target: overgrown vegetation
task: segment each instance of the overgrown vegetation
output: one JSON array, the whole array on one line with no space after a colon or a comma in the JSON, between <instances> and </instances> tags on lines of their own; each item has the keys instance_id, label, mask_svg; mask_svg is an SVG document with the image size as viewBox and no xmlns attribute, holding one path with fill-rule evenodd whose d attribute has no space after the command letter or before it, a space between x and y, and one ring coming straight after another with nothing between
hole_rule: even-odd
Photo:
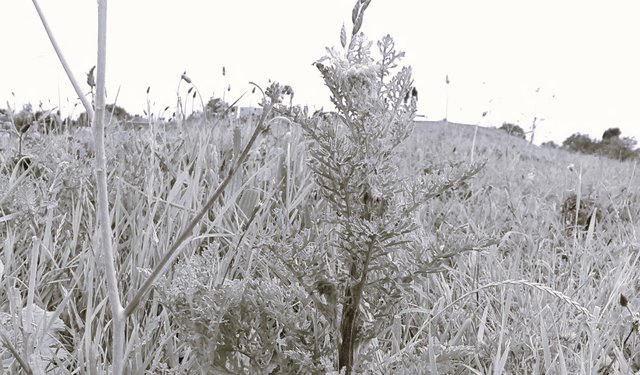
<instances>
[{"instance_id":1,"label":"overgrown vegetation","mask_svg":"<svg viewBox=\"0 0 640 375\"><path fill-rule=\"evenodd\" d=\"M604 132L601 141L594 140L586 135L578 133L572 135L563 142L563 147L571 151L602 156L621 161L636 159L640 156L640 150L636 149L637 142L635 139L627 137L620 137L622 132L617 128L610 128Z\"/></svg>"},{"instance_id":2,"label":"overgrown vegetation","mask_svg":"<svg viewBox=\"0 0 640 375\"><path fill-rule=\"evenodd\" d=\"M334 112L312 114L293 104L293 88L273 83L263 92L263 116L240 122L228 115L229 107L187 122L184 102L176 106L176 122L162 123L148 111L149 128L133 130L116 115L105 136L110 229L112 234L117 287L124 308L125 351L115 359L113 314L107 285L95 212L94 140L83 131L43 134L25 111L21 116L7 110L14 133L0 139L0 345L0 365L6 373L64 374L113 372L112 364L119 359L127 373L200 374L352 373L405 374L491 373L496 374L614 374L640 371L637 313L639 244L636 236L640 203L635 164L529 145L492 129L413 126L414 102L404 100L411 89L411 69L399 67L402 54L387 35L374 46L359 31L368 1L357 0L349 38L344 28L340 35L341 48L332 48L316 63L336 107ZM5 162L28 154L28 166ZM605 137L609 143L620 135Z\"/></svg>"},{"instance_id":3,"label":"overgrown vegetation","mask_svg":"<svg viewBox=\"0 0 640 375\"><path fill-rule=\"evenodd\" d=\"M526 136L524 130L518 125L513 124L504 122L499 129L505 132L510 135L523 139L526 139Z\"/></svg>"}]
</instances>

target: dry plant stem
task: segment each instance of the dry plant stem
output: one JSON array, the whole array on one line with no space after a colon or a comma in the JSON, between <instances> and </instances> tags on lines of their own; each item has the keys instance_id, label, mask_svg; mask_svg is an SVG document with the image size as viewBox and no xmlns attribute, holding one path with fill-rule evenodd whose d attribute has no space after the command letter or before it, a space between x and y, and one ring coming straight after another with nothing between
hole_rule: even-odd
<instances>
[{"instance_id":1,"label":"dry plant stem","mask_svg":"<svg viewBox=\"0 0 640 375\"><path fill-rule=\"evenodd\" d=\"M96 150L96 177L98 210L96 214L100 229L100 241L102 248L105 265L105 275L107 282L112 314L112 374L117 375L122 374L123 368L125 322L122 305L120 300L114 263L111 228L108 204L106 173L106 162L104 142L105 83L106 53L106 32L107 0L98 0L98 50L96 96L96 112L85 97L61 51L36 0L32 0L38 14L53 47L73 87L86 110L88 116L93 117L93 128Z\"/></svg>"},{"instance_id":2,"label":"dry plant stem","mask_svg":"<svg viewBox=\"0 0 640 375\"><path fill-rule=\"evenodd\" d=\"M248 155L259 134L265 129L264 123L268 114L271 109L271 105L267 105L263 110L261 117L251 138L238 158L230 170L227 176L197 215L192 219L173 244L169 250L161 260L127 306L124 312L125 318L130 316L135 310L142 300L145 295L153 285L157 278L163 273L166 266L178 253L184 243L192 234L193 230L197 224L218 200L220 196Z\"/></svg>"},{"instance_id":3,"label":"dry plant stem","mask_svg":"<svg viewBox=\"0 0 640 375\"><path fill-rule=\"evenodd\" d=\"M25 373L29 375L33 374L32 370L28 363L22 358L14 347L11 343L6 334L3 327L0 326L0 338L2 342L7 349L14 357Z\"/></svg>"},{"instance_id":4,"label":"dry plant stem","mask_svg":"<svg viewBox=\"0 0 640 375\"><path fill-rule=\"evenodd\" d=\"M348 302L344 309L341 325L341 342L339 346L339 369L345 368L345 375L351 374L354 366L354 358L355 344L359 319L359 310L365 284L366 285L369 268L370 258L375 245L375 238L371 238L363 264L363 273L360 279L353 288L348 288L345 294ZM357 267L355 262L351 266L350 277L357 277Z\"/></svg>"},{"instance_id":5,"label":"dry plant stem","mask_svg":"<svg viewBox=\"0 0 640 375\"><path fill-rule=\"evenodd\" d=\"M90 118L93 118L94 114L93 108L84 95L68 64L67 63L57 43L42 11L38 4L37 0L32 0L33 3L39 16L52 45L68 77L75 91L86 110L87 114Z\"/></svg>"},{"instance_id":6,"label":"dry plant stem","mask_svg":"<svg viewBox=\"0 0 640 375\"><path fill-rule=\"evenodd\" d=\"M104 138L105 88L107 5L107 0L98 0L98 51L96 81L96 95L95 99L96 109L93 124L96 152L96 179L98 210L96 214L99 225L99 241L102 248L102 256L112 316L112 374L117 375L122 374L124 361L125 319L118 289L116 270L115 269L108 199L106 169L106 160Z\"/></svg>"},{"instance_id":7,"label":"dry plant stem","mask_svg":"<svg viewBox=\"0 0 640 375\"><path fill-rule=\"evenodd\" d=\"M204 118L205 118L205 122L208 122L207 112L206 109L203 99L198 89L195 85L196 84L192 84L200 100L203 112Z\"/></svg>"}]
</instances>

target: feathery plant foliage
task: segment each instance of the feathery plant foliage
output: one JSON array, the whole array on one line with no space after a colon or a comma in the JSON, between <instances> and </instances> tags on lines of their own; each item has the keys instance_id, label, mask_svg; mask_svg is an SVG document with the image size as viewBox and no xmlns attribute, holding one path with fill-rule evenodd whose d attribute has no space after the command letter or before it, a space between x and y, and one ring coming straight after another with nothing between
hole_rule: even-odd
<instances>
[{"instance_id":1,"label":"feathery plant foliage","mask_svg":"<svg viewBox=\"0 0 640 375\"><path fill-rule=\"evenodd\" d=\"M32 124L23 145L32 163L26 170L6 161L18 152L17 136L27 126L10 111L3 114L4 124L16 138L0 136L0 373L113 373L117 360L124 373L197 374L333 374L343 373L408 374L466 373L517 374L632 373L640 370L638 327L640 260L637 234L640 200L637 164L552 149L541 149L492 129L434 124L411 125L413 103L399 100L412 84L389 37L376 44L367 41L356 26L348 42L346 30L341 33L342 48L331 49L319 63L337 111L312 115L292 105L293 89L275 83L264 92L264 115L245 122L223 114L212 123L189 120L185 127L150 119L149 130L132 129L116 122L105 129L106 167L118 287L124 303L124 353L114 348L115 328L103 265L96 217L95 140L85 128L70 134L37 135ZM567 223L575 228L589 200L599 208L586 210L593 224L567 232ZM366 2L358 1L354 14L358 26ZM485 166L467 164L475 158L490 160ZM283 116L266 115L272 107ZM492 243L490 251L476 252Z\"/></svg>"},{"instance_id":2,"label":"feathery plant foliage","mask_svg":"<svg viewBox=\"0 0 640 375\"><path fill-rule=\"evenodd\" d=\"M377 302L387 293L390 297L383 298L385 306L393 306L392 296L400 294L400 282L399 265L392 255L394 251L410 242L406 236L416 228L412 214L417 205L404 186L397 167L399 161L396 150L411 132L415 102L404 105L404 97L411 88L411 69L405 67L393 75L392 69L403 54L395 52L392 37L386 36L378 45L383 58L376 62L371 56L371 45L362 34L355 34L346 52L329 49L329 55L316 64L332 94L332 100L338 112L338 122L328 122L318 116L302 125L310 140L310 164L323 197L331 206L333 213L324 223L333 227L326 241L336 249L339 262L335 280L341 311L339 330L339 368L346 368L346 374L350 373L355 365L354 352L358 341L362 341L364 320L383 320L384 308ZM359 316L366 301L369 308L364 308L364 316Z\"/></svg>"},{"instance_id":3,"label":"feathery plant foliage","mask_svg":"<svg viewBox=\"0 0 640 375\"><path fill-rule=\"evenodd\" d=\"M285 115L270 120L272 131L276 131L276 121L285 120L289 123L276 145L287 139L277 164L277 180L259 189L262 203L243 220L237 242L231 248L222 241L214 241L199 254L178 264L172 278L167 277L163 283L164 305L171 309L200 367L235 372L334 373L337 369L347 374L377 368L373 357L388 351L387 325L399 311L398 303L411 285L442 269L437 254L427 254L416 239L421 236L416 216L423 203L473 176L481 167L475 165L457 174L447 172L437 179L421 176L412 179L400 171L402 143L412 134L416 102L405 99L412 89L411 67L398 67L404 54L397 51L392 38L386 35L377 45L380 56L376 57L372 44L359 30L368 1L358 1L354 9L354 26L348 47L344 27L341 33L342 48L328 48L327 55L315 63L329 89L337 112L308 115L307 111L283 104L284 98L294 96L291 86L274 83L264 92L275 111ZM297 165L306 158L308 169Z\"/></svg>"},{"instance_id":4,"label":"feathery plant foliage","mask_svg":"<svg viewBox=\"0 0 640 375\"><path fill-rule=\"evenodd\" d=\"M395 307L405 289L419 274L407 271L415 268L411 262L395 255L400 250L415 251L416 213L429 195L419 188L420 181L409 181L408 176L402 176L398 167L400 163L399 149L412 132L416 105L415 99L407 100L412 88L411 67L398 68L404 53L397 51L393 40L388 34L377 43L379 58L374 58L372 44L360 31L364 11L371 1L356 1L352 19L354 26L348 46L344 26L341 32L341 49L328 47L326 55L315 63L331 93L331 100L338 112L331 114L320 114L299 120L309 142L309 164L322 197L332 209L319 220L317 234L307 237L308 242L292 247L298 249L282 260L305 285L310 283L300 276L307 273L315 287L316 307L338 331L329 336L336 338L338 367L348 375L358 367L356 348L365 355L367 349L364 344L376 340L397 311ZM310 258L317 261L300 264L301 254L310 248L317 253ZM419 270L422 275L437 270L435 264L426 263ZM475 165L460 180L469 178L480 169ZM431 187L432 191L446 189L445 182ZM319 261L326 256L332 257L330 262Z\"/></svg>"}]
</instances>

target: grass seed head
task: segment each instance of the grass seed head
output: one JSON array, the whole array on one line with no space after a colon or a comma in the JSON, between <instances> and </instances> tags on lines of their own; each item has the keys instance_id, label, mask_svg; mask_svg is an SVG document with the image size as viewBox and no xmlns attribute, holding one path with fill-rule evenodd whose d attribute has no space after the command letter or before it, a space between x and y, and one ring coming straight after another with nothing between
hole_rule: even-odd
<instances>
[{"instance_id":1,"label":"grass seed head","mask_svg":"<svg viewBox=\"0 0 640 375\"><path fill-rule=\"evenodd\" d=\"M16 129L20 134L23 134L27 132L31 126L33 122L33 118L31 114L23 111L14 117L14 121L13 122Z\"/></svg>"},{"instance_id":2,"label":"grass seed head","mask_svg":"<svg viewBox=\"0 0 640 375\"><path fill-rule=\"evenodd\" d=\"M620 294L620 297L619 302L622 307L627 307L628 303L628 301L627 297L622 294Z\"/></svg>"},{"instance_id":3,"label":"grass seed head","mask_svg":"<svg viewBox=\"0 0 640 375\"><path fill-rule=\"evenodd\" d=\"M192 82L192 80L186 75L186 71L181 75L181 79L188 83L189 84L193 83Z\"/></svg>"}]
</instances>

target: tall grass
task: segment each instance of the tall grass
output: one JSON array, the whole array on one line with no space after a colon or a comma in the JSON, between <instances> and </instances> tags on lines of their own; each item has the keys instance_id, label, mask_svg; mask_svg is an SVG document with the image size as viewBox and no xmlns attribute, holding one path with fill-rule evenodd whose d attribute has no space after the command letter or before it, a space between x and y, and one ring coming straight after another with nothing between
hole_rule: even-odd
<instances>
[{"instance_id":1,"label":"tall grass","mask_svg":"<svg viewBox=\"0 0 640 375\"><path fill-rule=\"evenodd\" d=\"M638 247L637 232L640 209L634 164L534 147L496 131L477 129L475 158L488 160L483 170L465 185L435 198L418 214L424 263L439 257L443 273L433 273L402 292L399 308L380 334L363 361L372 373L447 373L458 371L477 373L596 373L603 367L616 374L635 367L636 336L633 332L635 316L618 304L620 293L627 295L631 311L637 311ZM294 218L292 225L307 228L328 213L326 203L317 197L311 172L306 165L306 146L301 130L275 119L210 214L204 218L176 262L131 317L127 329L127 360L124 365L131 372L198 373L205 358L207 337L233 340L239 326L249 333L265 324L305 327L321 322L302 305L286 304L306 293L276 260L272 251L288 252L285 241L264 244L264 239L287 235L287 219ZM80 367L86 373L107 372L110 359L110 317L105 284L94 258L99 257L94 238L95 228L91 139L55 136L45 138L29 137L25 147L36 157L31 172L2 167L2 287L3 331L10 345L3 344L2 364L8 373L20 372L19 358L34 368L41 365L65 374ZM158 124L153 141L146 132L114 126L106 131L108 178L117 268L124 299L129 302L174 241L205 201L211 188L216 188L253 128L250 123L237 127L222 122L215 129L197 124L180 129ZM438 179L438 171L469 160L475 129L418 124L400 153L401 171L420 171ZM589 243L585 233L568 234L561 216L563 198L578 190L598 200L605 212ZM219 327L184 329L195 313L206 314L209 298L226 300L235 292L245 300L246 310L232 309ZM279 335L261 342L274 344L268 358L255 357L254 369L269 368L269 362L297 352L292 340L278 344ZM31 324L44 329L25 330L26 312L31 292L33 322L45 316L51 324ZM235 368L227 362L227 372L247 370L240 357ZM446 256L459 248L479 249L466 255ZM581 175L566 168L571 164L583 166ZM483 250L481 242L495 239L499 242ZM304 336L313 342L322 343L326 337ZM280 175L289 181L283 195ZM18 148L16 137L4 149ZM593 317L587 317L577 306L586 309ZM233 352L218 349L218 356ZM155 184L148 185L153 172Z\"/></svg>"},{"instance_id":2,"label":"tall grass","mask_svg":"<svg viewBox=\"0 0 640 375\"><path fill-rule=\"evenodd\" d=\"M636 165L538 147L495 130L468 127L402 123L401 111L388 122L376 123L352 105L361 93L339 91L347 87L327 73L330 91L348 111L314 117L280 102L291 91L274 83L265 94L263 117L253 122L233 121L223 116L214 127L209 122L153 123L151 130L132 130L118 123L104 129L104 167L108 208L105 228L112 237L115 286L107 286L97 207L93 160L100 146L87 134L32 136L0 140L5 161L21 147L34 157L28 169L6 163L0 164L0 366L6 373L116 373L118 360L124 373L204 374L257 373L351 373L610 374L638 372L638 219L640 203ZM398 123L415 128L388 153L377 180L361 175L340 185L325 177L356 159L371 174L377 164L369 161L390 144L374 143L376 132L348 133ZM568 227L561 213L564 200L572 194L598 202L602 219L585 229ZM354 193L352 216L339 202L364 182L374 187L397 186L384 210ZM415 210L401 218L412 227L394 244L371 240L382 233L391 214L416 198ZM377 150L341 154L333 150L346 138L330 136L333 129ZM114 345L113 292L122 300L123 347ZM350 245L370 242L379 253L377 263L356 263L367 258ZM370 229L369 236L356 236L355 225ZM359 0L352 22L356 25L363 5ZM336 61L322 60L324 69L336 67ZM347 48L347 34L342 32L341 45ZM481 169L468 161L483 160ZM362 298L354 305L356 291Z\"/></svg>"}]
</instances>

